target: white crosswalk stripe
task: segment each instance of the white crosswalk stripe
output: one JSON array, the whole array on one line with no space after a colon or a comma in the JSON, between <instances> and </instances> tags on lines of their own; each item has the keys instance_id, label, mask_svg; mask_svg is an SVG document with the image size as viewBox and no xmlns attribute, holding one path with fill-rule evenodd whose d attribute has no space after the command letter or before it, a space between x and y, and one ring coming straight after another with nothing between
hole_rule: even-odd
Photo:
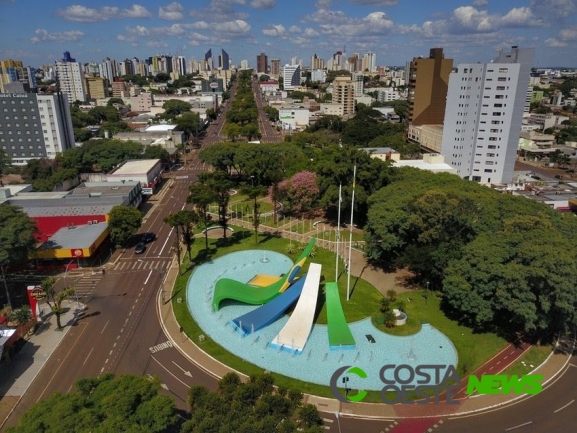
<instances>
[{"instance_id":1,"label":"white crosswalk stripe","mask_svg":"<svg viewBox=\"0 0 577 433\"><path fill-rule=\"evenodd\" d=\"M169 263L166 259L162 260L146 259L138 259L135 261L121 260L114 266L114 271L130 271L149 270L154 269L160 271L166 269Z\"/></svg>"}]
</instances>

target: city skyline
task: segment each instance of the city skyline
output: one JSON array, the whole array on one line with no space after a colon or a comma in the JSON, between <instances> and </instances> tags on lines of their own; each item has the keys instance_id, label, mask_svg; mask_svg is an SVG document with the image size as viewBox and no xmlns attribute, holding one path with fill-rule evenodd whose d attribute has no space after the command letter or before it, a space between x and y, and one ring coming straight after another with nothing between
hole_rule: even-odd
<instances>
[{"instance_id":1,"label":"city skyline","mask_svg":"<svg viewBox=\"0 0 577 433\"><path fill-rule=\"evenodd\" d=\"M271 58L280 58L282 64L290 63L292 57L302 58L304 66L309 66L311 56L315 54L326 60L335 52L346 50L347 56L370 51L376 53L377 65L403 66L414 57L427 56L431 47L443 47L446 58L454 58L454 63L485 62L493 58L498 48L506 49L512 45L535 48L534 67L577 67L577 57L572 49L577 41L577 0L515 0L504 2L481 0L433 3L422 0L328 0L283 2L276 0L210 0L196 3L194 9L180 2L155 2L144 0L118 7L108 3L94 7L94 3L83 0L74 3L62 0L35 4L32 15L23 0L0 0L0 20L3 30L0 46L0 59L18 59L31 66L50 64L61 58L63 51L70 51L82 64L110 57L117 60L135 57L142 59L152 55L164 53L201 60L208 48L225 49L235 66L246 59L251 67L255 67L256 56L263 51Z\"/></svg>"}]
</instances>

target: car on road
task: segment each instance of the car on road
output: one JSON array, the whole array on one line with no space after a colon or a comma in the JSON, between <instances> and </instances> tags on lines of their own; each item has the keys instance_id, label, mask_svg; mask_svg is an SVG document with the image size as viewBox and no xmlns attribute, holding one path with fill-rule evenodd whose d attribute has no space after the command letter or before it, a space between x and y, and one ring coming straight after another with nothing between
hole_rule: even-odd
<instances>
[{"instance_id":1,"label":"car on road","mask_svg":"<svg viewBox=\"0 0 577 433\"><path fill-rule=\"evenodd\" d=\"M536 180L541 180L541 177L536 175L531 175L530 177Z\"/></svg>"},{"instance_id":2,"label":"car on road","mask_svg":"<svg viewBox=\"0 0 577 433\"><path fill-rule=\"evenodd\" d=\"M144 243L148 243L153 241L156 240L156 236L155 233L151 232L144 232L142 236L142 242Z\"/></svg>"},{"instance_id":3,"label":"car on road","mask_svg":"<svg viewBox=\"0 0 577 433\"><path fill-rule=\"evenodd\" d=\"M558 174L558 175L553 176L557 179L562 179L563 177L563 176Z\"/></svg>"},{"instance_id":4,"label":"car on road","mask_svg":"<svg viewBox=\"0 0 577 433\"><path fill-rule=\"evenodd\" d=\"M135 250L135 254L142 254L146 250L146 246L143 242L139 242L136 246L134 252Z\"/></svg>"}]
</instances>

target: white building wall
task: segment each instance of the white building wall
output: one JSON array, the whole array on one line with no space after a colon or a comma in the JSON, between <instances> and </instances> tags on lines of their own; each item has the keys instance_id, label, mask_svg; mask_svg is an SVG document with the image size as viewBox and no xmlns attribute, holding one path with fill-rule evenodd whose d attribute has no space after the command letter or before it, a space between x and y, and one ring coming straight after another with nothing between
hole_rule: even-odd
<instances>
[{"instance_id":1,"label":"white building wall","mask_svg":"<svg viewBox=\"0 0 577 433\"><path fill-rule=\"evenodd\" d=\"M46 154L49 159L54 159L57 154L62 152L67 149L74 147L75 139L74 141L73 127L69 107L69 101L64 93L60 102L57 95L37 95L40 119L43 132L44 144L46 150Z\"/></svg>"},{"instance_id":2,"label":"white building wall","mask_svg":"<svg viewBox=\"0 0 577 433\"><path fill-rule=\"evenodd\" d=\"M450 75L442 143L442 152L447 162L453 166L459 176L483 183L508 183L512 181L513 171L526 96L533 50L513 48L510 54L501 53L494 63L462 64Z\"/></svg>"},{"instance_id":3,"label":"white building wall","mask_svg":"<svg viewBox=\"0 0 577 433\"><path fill-rule=\"evenodd\" d=\"M80 62L65 62L57 61L56 66L57 77L62 92L66 94L71 104L77 100L84 102L87 98L84 76Z\"/></svg>"}]
</instances>

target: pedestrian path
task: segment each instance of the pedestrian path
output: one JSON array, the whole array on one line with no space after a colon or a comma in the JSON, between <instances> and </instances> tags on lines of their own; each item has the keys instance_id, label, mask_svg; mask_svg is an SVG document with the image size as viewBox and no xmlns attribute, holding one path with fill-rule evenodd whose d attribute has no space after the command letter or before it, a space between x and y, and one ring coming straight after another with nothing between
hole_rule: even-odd
<instances>
[{"instance_id":1,"label":"pedestrian path","mask_svg":"<svg viewBox=\"0 0 577 433\"><path fill-rule=\"evenodd\" d=\"M167 269L170 264L166 259L139 259L136 261L134 261L130 260L121 260L116 263L113 268L113 271L135 271L140 270L155 269L161 271Z\"/></svg>"}]
</instances>

